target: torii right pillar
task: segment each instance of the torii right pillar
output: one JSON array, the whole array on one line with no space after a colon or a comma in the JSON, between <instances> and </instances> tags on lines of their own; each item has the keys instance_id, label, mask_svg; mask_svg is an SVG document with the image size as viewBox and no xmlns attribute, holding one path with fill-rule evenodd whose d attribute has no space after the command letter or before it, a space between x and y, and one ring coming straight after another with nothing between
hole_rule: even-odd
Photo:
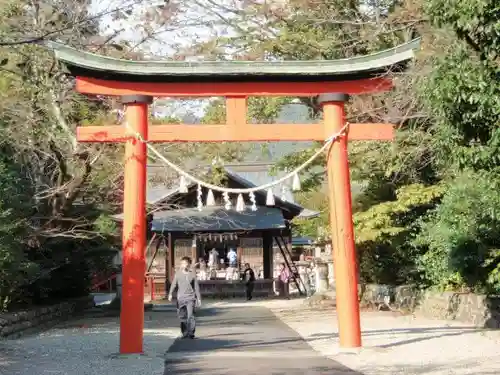
<instances>
[{"instance_id":1,"label":"torii right pillar","mask_svg":"<svg viewBox=\"0 0 500 375\"><path fill-rule=\"evenodd\" d=\"M336 285L336 305L340 347L346 349L353 349L361 347L361 334L358 292L358 270L352 216L352 203L348 151L348 128L346 133L331 144L327 156L327 174L329 189L330 224L332 236L332 248ZM347 94L339 93L319 95L318 102L323 106L325 136L328 137L341 131L345 124L345 118L344 107L349 98Z\"/></svg>"}]
</instances>

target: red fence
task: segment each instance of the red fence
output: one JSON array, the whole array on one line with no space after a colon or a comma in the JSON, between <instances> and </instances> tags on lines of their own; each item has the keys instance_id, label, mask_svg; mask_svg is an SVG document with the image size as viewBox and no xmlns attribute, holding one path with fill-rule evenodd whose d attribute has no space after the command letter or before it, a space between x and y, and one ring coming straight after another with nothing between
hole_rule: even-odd
<instances>
[{"instance_id":1,"label":"red fence","mask_svg":"<svg viewBox=\"0 0 500 375\"><path fill-rule=\"evenodd\" d=\"M91 289L94 292L104 291L109 292L116 291L116 280L117 274L113 274L105 276L96 274L93 277Z\"/></svg>"},{"instance_id":2,"label":"red fence","mask_svg":"<svg viewBox=\"0 0 500 375\"><path fill-rule=\"evenodd\" d=\"M148 273L145 278L145 288L144 295L145 293L145 298L149 297L151 301L158 299L166 298L166 278L164 274L160 274Z\"/></svg>"}]
</instances>

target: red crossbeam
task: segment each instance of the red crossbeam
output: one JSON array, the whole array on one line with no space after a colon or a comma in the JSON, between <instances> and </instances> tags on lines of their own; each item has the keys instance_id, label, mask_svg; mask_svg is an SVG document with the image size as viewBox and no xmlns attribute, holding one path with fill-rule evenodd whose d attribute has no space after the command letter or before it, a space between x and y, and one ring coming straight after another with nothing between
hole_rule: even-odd
<instances>
[{"instance_id":1,"label":"red crossbeam","mask_svg":"<svg viewBox=\"0 0 500 375\"><path fill-rule=\"evenodd\" d=\"M325 134L323 124L251 124L241 127L236 127L225 125L184 125L173 124L169 125L153 125L148 127L148 141L153 142L253 142L276 141L323 141L333 134ZM110 126L81 126L77 128L77 139L81 142L123 142L135 136L123 126L112 125ZM389 141L394 139L394 124L375 124L355 123L349 125L349 140L370 140Z\"/></svg>"},{"instance_id":2,"label":"red crossbeam","mask_svg":"<svg viewBox=\"0 0 500 375\"><path fill-rule=\"evenodd\" d=\"M386 91L392 89L392 82L390 78L385 77L348 81L306 82L209 82L187 83L123 82L106 80L84 77L76 77L76 91L85 94L114 96L133 95L145 95L157 97L204 97L223 96L227 97L234 96L294 96L303 97L314 96L328 92L341 92L353 95Z\"/></svg>"}]
</instances>

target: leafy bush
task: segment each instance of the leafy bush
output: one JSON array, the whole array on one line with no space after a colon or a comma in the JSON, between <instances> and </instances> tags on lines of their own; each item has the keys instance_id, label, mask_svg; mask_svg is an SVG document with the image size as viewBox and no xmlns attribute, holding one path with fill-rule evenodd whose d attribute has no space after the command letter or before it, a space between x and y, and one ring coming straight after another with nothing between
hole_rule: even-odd
<instances>
[{"instance_id":1,"label":"leafy bush","mask_svg":"<svg viewBox=\"0 0 500 375\"><path fill-rule=\"evenodd\" d=\"M424 247L428 250L418 260L419 267L429 285L435 285L445 288L470 287L479 291L492 292L500 292L500 197L499 192L500 178L491 174L466 171L450 183L441 203L421 224L421 232L415 240L415 245Z\"/></svg>"},{"instance_id":2,"label":"leafy bush","mask_svg":"<svg viewBox=\"0 0 500 375\"><path fill-rule=\"evenodd\" d=\"M22 241L26 226L26 215L29 207L25 202L29 203L29 199L26 195L29 191L17 165L10 161L4 149L0 158L0 173L2 177L0 180L0 311L5 310L10 303L18 301L22 297L21 286L31 277L36 273L38 269L37 265L29 260L26 255L25 246Z\"/></svg>"},{"instance_id":3,"label":"leafy bush","mask_svg":"<svg viewBox=\"0 0 500 375\"><path fill-rule=\"evenodd\" d=\"M422 217L437 204L443 193L443 185L437 185L425 186L421 184L414 184L402 187L397 191L395 200L381 203L372 206L365 211L355 213L354 220L357 246L360 268L360 277L365 282L388 284L400 284L420 281L420 276L416 268L415 261L419 253L420 249L411 246L410 241L418 230L418 219Z\"/></svg>"}]
</instances>

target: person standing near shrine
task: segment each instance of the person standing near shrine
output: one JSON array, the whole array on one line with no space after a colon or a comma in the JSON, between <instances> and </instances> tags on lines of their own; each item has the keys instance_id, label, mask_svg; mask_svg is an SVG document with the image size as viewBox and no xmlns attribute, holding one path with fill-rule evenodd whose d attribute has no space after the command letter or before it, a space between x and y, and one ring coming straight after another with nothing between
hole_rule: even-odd
<instances>
[{"instance_id":1,"label":"person standing near shrine","mask_svg":"<svg viewBox=\"0 0 500 375\"><path fill-rule=\"evenodd\" d=\"M194 338L196 325L195 318L195 307L201 306L201 294L196 274L191 268L192 263L190 257L182 257L180 268L176 273L169 292L168 300L172 301L173 297L173 293L177 288L177 311L181 324L180 322L181 333L183 338Z\"/></svg>"},{"instance_id":2,"label":"person standing near shrine","mask_svg":"<svg viewBox=\"0 0 500 375\"><path fill-rule=\"evenodd\" d=\"M214 248L211 248L213 249L209 252L208 265L211 268L217 268L219 261L219 255L218 251Z\"/></svg>"},{"instance_id":3,"label":"person standing near shrine","mask_svg":"<svg viewBox=\"0 0 500 375\"><path fill-rule=\"evenodd\" d=\"M290 273L285 264L286 263L281 263L280 265L278 279L279 290L280 296L289 299L289 282L291 277Z\"/></svg>"},{"instance_id":4,"label":"person standing near shrine","mask_svg":"<svg viewBox=\"0 0 500 375\"><path fill-rule=\"evenodd\" d=\"M255 274L251 267L249 263L245 263L245 268L243 272L243 277L242 277L245 283L245 292L246 298L248 301L252 300L253 296L252 295L254 287L255 279Z\"/></svg>"},{"instance_id":5,"label":"person standing near shrine","mask_svg":"<svg viewBox=\"0 0 500 375\"><path fill-rule=\"evenodd\" d=\"M207 264L204 258L199 258L198 266L199 268L199 280L201 280L203 281L208 279L207 268Z\"/></svg>"},{"instance_id":6,"label":"person standing near shrine","mask_svg":"<svg viewBox=\"0 0 500 375\"><path fill-rule=\"evenodd\" d=\"M208 263L210 279L216 279L217 277L217 271L219 260L219 254L218 252L214 247L209 253Z\"/></svg>"},{"instance_id":7,"label":"person standing near shrine","mask_svg":"<svg viewBox=\"0 0 500 375\"><path fill-rule=\"evenodd\" d=\"M229 263L229 267L232 268L237 268L238 259L237 258L237 253L234 248L231 248L228 253L227 256L227 258Z\"/></svg>"}]
</instances>

